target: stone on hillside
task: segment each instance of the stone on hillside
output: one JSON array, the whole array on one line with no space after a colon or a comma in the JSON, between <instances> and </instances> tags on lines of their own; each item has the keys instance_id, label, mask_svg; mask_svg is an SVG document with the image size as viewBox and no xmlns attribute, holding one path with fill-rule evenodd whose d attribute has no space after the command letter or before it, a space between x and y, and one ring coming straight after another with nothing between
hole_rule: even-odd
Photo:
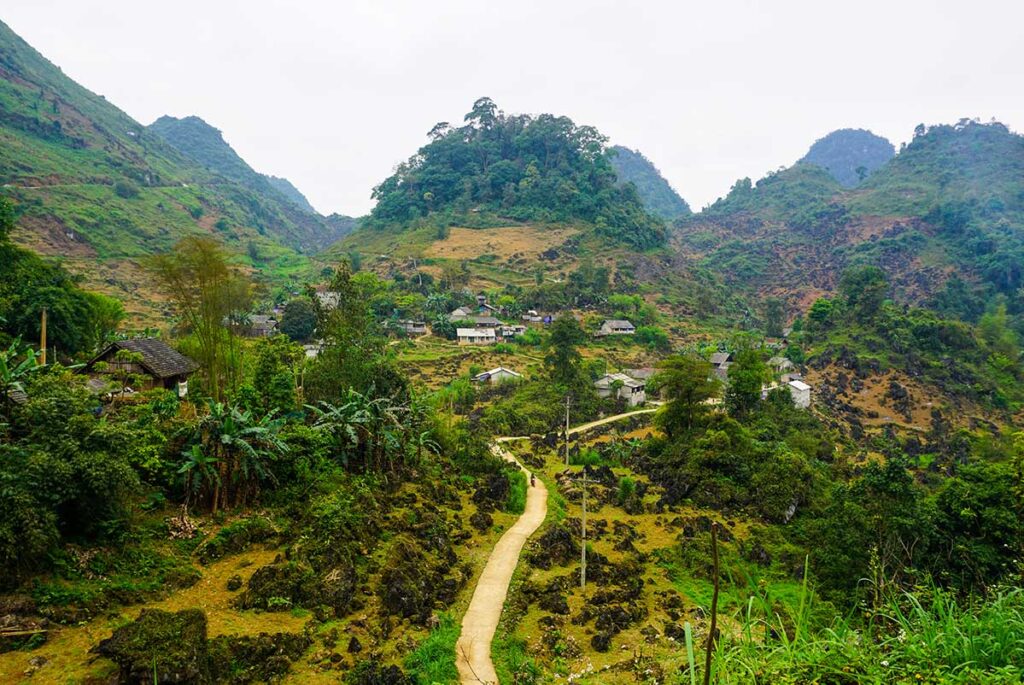
<instances>
[{"instance_id":1,"label":"stone on hillside","mask_svg":"<svg viewBox=\"0 0 1024 685\"><path fill-rule=\"evenodd\" d=\"M119 667L118 684L160 684L209 683L207 644L207 624L205 614L199 609L188 609L175 613L154 609L143 611L135 621L114 631L111 637L102 641L90 651L113 660Z\"/></svg>"}]
</instances>

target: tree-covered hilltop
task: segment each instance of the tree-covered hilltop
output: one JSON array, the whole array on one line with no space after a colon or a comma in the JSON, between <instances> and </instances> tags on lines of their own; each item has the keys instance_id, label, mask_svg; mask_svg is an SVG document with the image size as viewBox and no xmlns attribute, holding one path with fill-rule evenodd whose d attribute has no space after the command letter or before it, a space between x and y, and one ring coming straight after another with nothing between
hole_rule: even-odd
<instances>
[{"instance_id":1,"label":"tree-covered hilltop","mask_svg":"<svg viewBox=\"0 0 1024 685\"><path fill-rule=\"evenodd\" d=\"M932 306L942 314L974 322L986 311L994 296L1005 296L1014 327L1021 328L1021 287L1024 283L1024 237L1019 229L1024 223L1024 138L1002 125L965 119L953 125L917 126L913 140L854 189L845 189L822 168L805 162L770 174L755 184L744 178L725 197L680 227L676 236L689 255L723 278L738 291L789 298L793 310L808 303L796 303L796 295L807 288L834 292L839 274L850 265L869 264L884 268L893 282L896 300Z\"/></svg>"},{"instance_id":2,"label":"tree-covered hilltop","mask_svg":"<svg viewBox=\"0 0 1024 685\"><path fill-rule=\"evenodd\" d=\"M263 175L266 179L276 190L282 194L294 204L311 213L317 213L316 209L314 208L304 194L286 178L269 175Z\"/></svg>"},{"instance_id":3,"label":"tree-covered hilltop","mask_svg":"<svg viewBox=\"0 0 1024 685\"><path fill-rule=\"evenodd\" d=\"M806 163L817 165L825 169L844 187L853 187L861 182L877 169L894 157L895 149L890 141L865 129L841 129L832 132L816 141L800 161Z\"/></svg>"},{"instance_id":4,"label":"tree-covered hilltop","mask_svg":"<svg viewBox=\"0 0 1024 685\"><path fill-rule=\"evenodd\" d=\"M639 150L632 150L623 146L614 146L609 149L610 161L617 174L620 184L631 183L635 186L640 197L648 211L667 221L692 214L688 204L672 187L650 160L645 157Z\"/></svg>"},{"instance_id":5,"label":"tree-covered hilltop","mask_svg":"<svg viewBox=\"0 0 1024 685\"><path fill-rule=\"evenodd\" d=\"M371 215L371 225L403 224L425 217L452 223L470 220L477 223L490 218L545 222L585 222L593 224L598 233L639 249L655 246L664 241L664 223L645 210L634 186L616 186L616 174L605 153L606 138L591 126L578 126L568 118L544 114L538 116L505 114L488 98L479 98L465 117L463 126L453 127L447 121L436 124L429 133L431 141L373 190L377 203Z\"/></svg>"}]
</instances>

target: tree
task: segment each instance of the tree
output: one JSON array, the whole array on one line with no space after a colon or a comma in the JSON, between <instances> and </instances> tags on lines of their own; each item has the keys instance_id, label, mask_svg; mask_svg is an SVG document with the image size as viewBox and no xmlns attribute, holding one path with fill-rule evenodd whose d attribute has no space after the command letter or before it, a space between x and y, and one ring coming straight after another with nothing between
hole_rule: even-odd
<instances>
[{"instance_id":1,"label":"tree","mask_svg":"<svg viewBox=\"0 0 1024 685\"><path fill-rule=\"evenodd\" d=\"M564 391L568 391L580 385L582 379L580 367L581 356L576 347L585 341L586 336L575 317L567 312L557 318L551 326L544 363L553 382L561 387Z\"/></svg>"},{"instance_id":2,"label":"tree","mask_svg":"<svg viewBox=\"0 0 1024 685\"><path fill-rule=\"evenodd\" d=\"M148 262L148 268L158 286L170 298L178 316L187 329L196 339L198 352L210 395L217 400L223 399L228 388L236 386L237 380L235 335L225 323L250 309L250 282L229 264L227 255L219 243L209 237L191 236L181 240L172 252L152 257Z\"/></svg>"},{"instance_id":3,"label":"tree","mask_svg":"<svg viewBox=\"0 0 1024 685\"><path fill-rule=\"evenodd\" d=\"M14 341L5 349L0 349L0 405L5 419L10 419L14 396L25 392L24 384L28 378L29 374L38 368L37 357L36 353L28 348L20 349L19 341Z\"/></svg>"},{"instance_id":4,"label":"tree","mask_svg":"<svg viewBox=\"0 0 1024 685\"><path fill-rule=\"evenodd\" d=\"M311 339L316 329L317 317L316 311L309 298L297 298L290 301L285 305L281 320L278 325L279 330L293 340L299 342L306 342Z\"/></svg>"},{"instance_id":5,"label":"tree","mask_svg":"<svg viewBox=\"0 0 1024 685\"><path fill-rule=\"evenodd\" d=\"M708 401L718 395L721 384L712 374L711 364L705 360L682 354L667 357L658 366L658 372L651 378L651 388L664 394L666 403L658 413L656 419L659 426L671 440L683 435L688 434L702 424L709 409Z\"/></svg>"},{"instance_id":6,"label":"tree","mask_svg":"<svg viewBox=\"0 0 1024 685\"><path fill-rule=\"evenodd\" d=\"M635 335L635 339L639 344L644 345L653 350L662 351L667 351L671 349L670 341L667 333L662 329L656 326L641 326L636 329Z\"/></svg>"},{"instance_id":7,"label":"tree","mask_svg":"<svg viewBox=\"0 0 1024 685\"><path fill-rule=\"evenodd\" d=\"M729 383L725 395L725 404L730 414L737 417L745 415L756 407L761 397L762 387L769 377L768 368L764 361L760 352L754 348L744 348L734 354L734 361L729 370Z\"/></svg>"},{"instance_id":8,"label":"tree","mask_svg":"<svg viewBox=\"0 0 1024 685\"><path fill-rule=\"evenodd\" d=\"M765 332L767 336L777 338L783 337L783 330L785 323L785 313L782 301L779 298L773 297L765 300Z\"/></svg>"},{"instance_id":9,"label":"tree","mask_svg":"<svg viewBox=\"0 0 1024 685\"><path fill-rule=\"evenodd\" d=\"M879 311L886 297L889 285L885 274L878 266L862 265L848 268L843 274L839 284L839 292L847 309L855 319L861 322L866 322L873 318Z\"/></svg>"}]
</instances>

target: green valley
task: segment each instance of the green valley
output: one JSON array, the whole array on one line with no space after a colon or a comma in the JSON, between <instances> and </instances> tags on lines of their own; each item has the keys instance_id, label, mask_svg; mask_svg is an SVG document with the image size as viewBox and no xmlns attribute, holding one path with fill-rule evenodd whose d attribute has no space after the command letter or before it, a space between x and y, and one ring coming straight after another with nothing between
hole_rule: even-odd
<instances>
[{"instance_id":1,"label":"green valley","mask_svg":"<svg viewBox=\"0 0 1024 685\"><path fill-rule=\"evenodd\" d=\"M561 114L506 114L488 97L477 98L460 123L441 122L374 188L367 216L321 215L290 180L258 172L203 118L163 116L147 127L75 82L0 23L0 676L0 683L168 684L257 683L596 685L1020 683L1024 675L1024 137L995 121L919 126L901 148L864 129L840 129L816 141L805 157L754 182L746 177L696 214L647 156Z\"/></svg>"}]
</instances>

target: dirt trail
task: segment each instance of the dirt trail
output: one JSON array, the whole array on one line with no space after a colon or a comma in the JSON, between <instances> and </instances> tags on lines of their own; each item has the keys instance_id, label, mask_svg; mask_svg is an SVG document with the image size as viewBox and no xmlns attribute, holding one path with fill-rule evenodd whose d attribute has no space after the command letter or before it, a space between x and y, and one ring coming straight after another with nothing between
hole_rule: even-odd
<instances>
[{"instance_id":1,"label":"dirt trail","mask_svg":"<svg viewBox=\"0 0 1024 685\"><path fill-rule=\"evenodd\" d=\"M469 606L463 618L461 634L456 646L457 664L461 683L498 683L497 677L491 657L491 643L500 618L510 582L522 549L527 539L544 521L547 511L547 490L539 479L534 486L528 488L525 510L518 520L498 541L479 579ZM529 478L531 473L510 454L495 443L491 448L497 456L517 464Z\"/></svg>"},{"instance_id":2,"label":"dirt trail","mask_svg":"<svg viewBox=\"0 0 1024 685\"><path fill-rule=\"evenodd\" d=\"M525 511L516 522L500 539L492 552L476 586L469 606L463 618L460 637L456 645L456 661L461 684L474 684L497 685L498 679L491 656L491 645L503 608L512 576L518 563L519 556L526 541L543 523L547 512L547 489L539 479L534 486L528 487ZM582 432L594 427L636 415L653 413L657 409L647 409L620 414L570 428L570 434ZM497 438L490 447L496 456L516 464L529 478L531 474L517 459L501 447L501 443L525 438L514 436Z\"/></svg>"}]
</instances>

